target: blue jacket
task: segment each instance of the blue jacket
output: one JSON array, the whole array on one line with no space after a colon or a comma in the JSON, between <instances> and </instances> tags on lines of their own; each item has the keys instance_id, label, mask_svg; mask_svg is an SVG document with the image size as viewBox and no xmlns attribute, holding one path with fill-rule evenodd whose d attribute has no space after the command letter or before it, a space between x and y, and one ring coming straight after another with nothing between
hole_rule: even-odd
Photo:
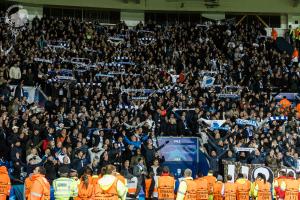
<instances>
[{"instance_id":1,"label":"blue jacket","mask_svg":"<svg viewBox=\"0 0 300 200\"><path fill-rule=\"evenodd\" d=\"M124 137L124 142L129 145L133 145L134 147L134 149L138 149L141 148L142 143L146 141L149 137L148 135L144 135L143 137L142 135L139 141L134 141L136 142L129 140L127 136Z\"/></svg>"}]
</instances>

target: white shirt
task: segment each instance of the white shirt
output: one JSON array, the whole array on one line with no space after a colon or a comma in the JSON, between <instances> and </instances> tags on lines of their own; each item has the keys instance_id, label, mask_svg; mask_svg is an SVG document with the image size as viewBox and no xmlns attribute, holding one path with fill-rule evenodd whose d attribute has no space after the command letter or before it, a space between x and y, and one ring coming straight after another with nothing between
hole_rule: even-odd
<instances>
[{"instance_id":1,"label":"white shirt","mask_svg":"<svg viewBox=\"0 0 300 200\"><path fill-rule=\"evenodd\" d=\"M11 79L21 79L21 72L20 68L16 66L12 66L9 71L9 75Z\"/></svg>"},{"instance_id":2,"label":"white shirt","mask_svg":"<svg viewBox=\"0 0 300 200\"><path fill-rule=\"evenodd\" d=\"M172 74L170 75L173 83L176 83L178 78L179 78L179 75L174 75Z\"/></svg>"}]
</instances>

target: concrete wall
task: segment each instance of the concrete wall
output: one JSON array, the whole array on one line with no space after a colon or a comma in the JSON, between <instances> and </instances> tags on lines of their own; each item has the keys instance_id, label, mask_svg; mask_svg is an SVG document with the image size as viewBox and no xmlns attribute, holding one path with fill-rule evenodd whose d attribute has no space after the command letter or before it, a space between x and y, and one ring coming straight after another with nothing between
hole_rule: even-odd
<instances>
[{"instance_id":1,"label":"concrete wall","mask_svg":"<svg viewBox=\"0 0 300 200\"><path fill-rule=\"evenodd\" d=\"M24 10L25 8L28 12L29 18L31 21L34 17L38 16L40 19L43 15L43 7L41 6L24 6Z\"/></svg>"},{"instance_id":2,"label":"concrete wall","mask_svg":"<svg viewBox=\"0 0 300 200\"><path fill-rule=\"evenodd\" d=\"M129 26L136 26L140 21L144 23L145 18L144 13L144 11L141 11L130 10L126 11L121 11L120 15L121 21L125 21L125 23Z\"/></svg>"},{"instance_id":3,"label":"concrete wall","mask_svg":"<svg viewBox=\"0 0 300 200\"><path fill-rule=\"evenodd\" d=\"M288 25L290 25L294 28L299 27L300 25L300 14L296 15L290 14L288 16ZM298 24L294 23L297 21L298 21Z\"/></svg>"}]
</instances>

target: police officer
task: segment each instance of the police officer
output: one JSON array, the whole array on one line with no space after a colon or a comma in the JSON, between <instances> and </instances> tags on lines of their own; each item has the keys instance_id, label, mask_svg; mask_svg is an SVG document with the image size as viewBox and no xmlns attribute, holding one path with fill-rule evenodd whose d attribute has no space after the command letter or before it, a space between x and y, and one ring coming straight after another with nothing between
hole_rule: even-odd
<instances>
[{"instance_id":1,"label":"police officer","mask_svg":"<svg viewBox=\"0 0 300 200\"><path fill-rule=\"evenodd\" d=\"M59 170L59 172L60 178L56 179L53 181L54 195L56 200L68 200L72 199L78 195L78 190L77 183L74 179L68 178L69 170L67 167L61 167Z\"/></svg>"},{"instance_id":2,"label":"police officer","mask_svg":"<svg viewBox=\"0 0 300 200\"><path fill-rule=\"evenodd\" d=\"M78 177L78 175L77 170L73 169L71 169L69 173L69 175L70 179L74 180L77 184L78 185L79 185L81 181L80 180Z\"/></svg>"}]
</instances>

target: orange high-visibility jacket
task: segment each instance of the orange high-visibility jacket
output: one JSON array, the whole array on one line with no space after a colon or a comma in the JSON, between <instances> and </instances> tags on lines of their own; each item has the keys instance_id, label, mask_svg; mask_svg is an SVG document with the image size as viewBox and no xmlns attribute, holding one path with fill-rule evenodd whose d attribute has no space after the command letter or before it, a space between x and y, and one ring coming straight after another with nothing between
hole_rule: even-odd
<instances>
[{"instance_id":1,"label":"orange high-visibility jacket","mask_svg":"<svg viewBox=\"0 0 300 200\"><path fill-rule=\"evenodd\" d=\"M271 192L270 190L271 186L269 182L264 183L263 181L258 181L257 184L258 187L257 200L271 200Z\"/></svg>"},{"instance_id":2,"label":"orange high-visibility jacket","mask_svg":"<svg viewBox=\"0 0 300 200\"><path fill-rule=\"evenodd\" d=\"M89 183L87 188L86 188L83 182L81 182L78 187L78 197L76 197L76 200L88 200L93 199L93 195L94 185L90 184Z\"/></svg>"},{"instance_id":3,"label":"orange high-visibility jacket","mask_svg":"<svg viewBox=\"0 0 300 200\"><path fill-rule=\"evenodd\" d=\"M158 199L174 199L175 197L174 191L175 181L174 177L168 176L163 175L163 176L158 177L158 189L157 187L158 195Z\"/></svg>"},{"instance_id":4,"label":"orange high-visibility jacket","mask_svg":"<svg viewBox=\"0 0 300 200\"><path fill-rule=\"evenodd\" d=\"M219 181L218 181L214 183L213 186L213 199L216 200L223 200L223 197L221 193L222 191L223 186L223 182Z\"/></svg>"},{"instance_id":5,"label":"orange high-visibility jacket","mask_svg":"<svg viewBox=\"0 0 300 200\"><path fill-rule=\"evenodd\" d=\"M118 173L116 175L117 179L121 181L124 185L126 185L126 181L125 177Z\"/></svg>"},{"instance_id":6,"label":"orange high-visibility jacket","mask_svg":"<svg viewBox=\"0 0 300 200\"><path fill-rule=\"evenodd\" d=\"M282 111L287 109L290 108L291 104L291 103L288 99L284 98L285 99L282 99L279 103L281 107L281 109Z\"/></svg>"},{"instance_id":7,"label":"orange high-visibility jacket","mask_svg":"<svg viewBox=\"0 0 300 200\"><path fill-rule=\"evenodd\" d=\"M94 200L118 200L118 196L117 187L118 178L115 178L115 179L112 185L106 190L103 189L99 184L95 185L93 194L94 196Z\"/></svg>"},{"instance_id":8,"label":"orange high-visibility jacket","mask_svg":"<svg viewBox=\"0 0 300 200\"><path fill-rule=\"evenodd\" d=\"M36 175L31 175L25 179L25 184L24 182L25 190L25 198L27 199L29 196L31 187L34 181L37 177Z\"/></svg>"},{"instance_id":9,"label":"orange high-visibility jacket","mask_svg":"<svg viewBox=\"0 0 300 200\"><path fill-rule=\"evenodd\" d=\"M299 58L299 53L297 49L296 48L293 52L292 57L292 59L297 58Z\"/></svg>"},{"instance_id":10,"label":"orange high-visibility jacket","mask_svg":"<svg viewBox=\"0 0 300 200\"><path fill-rule=\"evenodd\" d=\"M88 177L89 184L93 184L93 180L94 181L91 175L87 175ZM80 181L81 183L83 180L83 176L81 176Z\"/></svg>"},{"instance_id":11,"label":"orange high-visibility jacket","mask_svg":"<svg viewBox=\"0 0 300 200\"><path fill-rule=\"evenodd\" d=\"M29 200L50 200L50 185L48 181L47 180L44 175L38 174L37 174L35 179L30 189Z\"/></svg>"},{"instance_id":12,"label":"orange high-visibility jacket","mask_svg":"<svg viewBox=\"0 0 300 200\"><path fill-rule=\"evenodd\" d=\"M271 33L273 40L276 40L278 36L278 31L277 33L276 29L272 28L272 32Z\"/></svg>"},{"instance_id":13,"label":"orange high-visibility jacket","mask_svg":"<svg viewBox=\"0 0 300 200\"><path fill-rule=\"evenodd\" d=\"M6 197L10 195L11 184L7 169L5 166L0 166L0 200L6 200Z\"/></svg>"},{"instance_id":14,"label":"orange high-visibility jacket","mask_svg":"<svg viewBox=\"0 0 300 200\"><path fill-rule=\"evenodd\" d=\"M92 178L92 184L93 186L97 184L99 179L101 178L97 175L93 175Z\"/></svg>"},{"instance_id":15,"label":"orange high-visibility jacket","mask_svg":"<svg viewBox=\"0 0 300 200\"><path fill-rule=\"evenodd\" d=\"M150 198L149 195L149 191L152 180L152 178L149 178L145 180L145 198Z\"/></svg>"},{"instance_id":16,"label":"orange high-visibility jacket","mask_svg":"<svg viewBox=\"0 0 300 200\"><path fill-rule=\"evenodd\" d=\"M249 180L242 178L243 179L239 179L236 181L237 189L237 200L249 200L249 195L251 187L251 182Z\"/></svg>"},{"instance_id":17,"label":"orange high-visibility jacket","mask_svg":"<svg viewBox=\"0 0 300 200\"><path fill-rule=\"evenodd\" d=\"M193 180L186 179L188 180L183 180L185 181L187 185L187 189L186 191L184 200L195 200L197 196L197 186L195 181Z\"/></svg>"},{"instance_id":18,"label":"orange high-visibility jacket","mask_svg":"<svg viewBox=\"0 0 300 200\"><path fill-rule=\"evenodd\" d=\"M213 194L213 185L217 180L215 179L217 178L212 175L208 175L204 177L203 178L207 180L208 183L209 195L212 194Z\"/></svg>"},{"instance_id":19,"label":"orange high-visibility jacket","mask_svg":"<svg viewBox=\"0 0 300 200\"><path fill-rule=\"evenodd\" d=\"M300 184L300 178L297 179L299 186ZM300 199L300 191L298 194L298 199Z\"/></svg>"},{"instance_id":20,"label":"orange high-visibility jacket","mask_svg":"<svg viewBox=\"0 0 300 200\"><path fill-rule=\"evenodd\" d=\"M197 185L197 200L208 200L208 183L206 179L202 178L199 178L195 180L195 181Z\"/></svg>"},{"instance_id":21,"label":"orange high-visibility jacket","mask_svg":"<svg viewBox=\"0 0 300 200\"><path fill-rule=\"evenodd\" d=\"M298 103L296 107L296 110L299 114L300 112L300 103Z\"/></svg>"},{"instance_id":22,"label":"orange high-visibility jacket","mask_svg":"<svg viewBox=\"0 0 300 200\"><path fill-rule=\"evenodd\" d=\"M292 179L286 179L285 182L286 186L285 191L285 198L283 199L288 200L293 200L298 199L299 189L299 181Z\"/></svg>"},{"instance_id":23,"label":"orange high-visibility jacket","mask_svg":"<svg viewBox=\"0 0 300 200\"><path fill-rule=\"evenodd\" d=\"M237 185L234 183L228 182L224 184L224 194L225 200L236 200L237 189Z\"/></svg>"}]
</instances>

